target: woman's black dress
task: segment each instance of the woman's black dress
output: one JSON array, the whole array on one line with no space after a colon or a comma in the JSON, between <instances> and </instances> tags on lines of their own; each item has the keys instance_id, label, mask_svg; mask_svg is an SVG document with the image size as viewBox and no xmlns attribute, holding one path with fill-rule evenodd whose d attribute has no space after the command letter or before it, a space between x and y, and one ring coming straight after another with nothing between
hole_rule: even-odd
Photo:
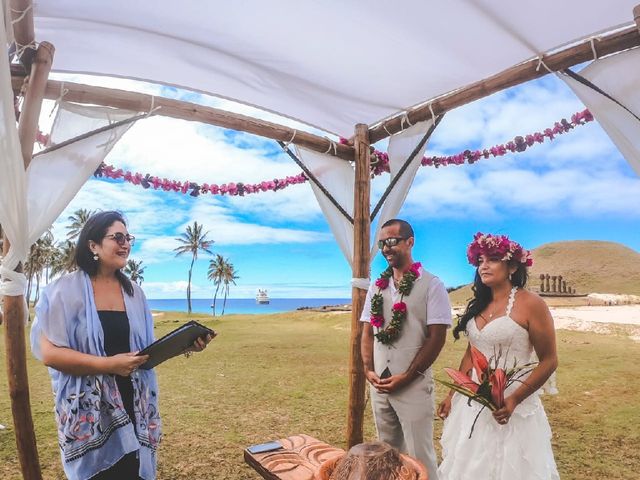
<instances>
[{"instance_id":1,"label":"woman's black dress","mask_svg":"<svg viewBox=\"0 0 640 480\"><path fill-rule=\"evenodd\" d=\"M126 311L104 311L98 311L98 315L101 322L104 334L104 348L107 355L111 356L122 353L127 353L131 351L129 339L130 335L130 326ZM115 480L138 479L139 467L138 452L134 451L126 455L110 468L92 477L91 480ZM121 396L125 410L129 416L135 428L133 386L131 378L115 375L115 380Z\"/></svg>"}]
</instances>

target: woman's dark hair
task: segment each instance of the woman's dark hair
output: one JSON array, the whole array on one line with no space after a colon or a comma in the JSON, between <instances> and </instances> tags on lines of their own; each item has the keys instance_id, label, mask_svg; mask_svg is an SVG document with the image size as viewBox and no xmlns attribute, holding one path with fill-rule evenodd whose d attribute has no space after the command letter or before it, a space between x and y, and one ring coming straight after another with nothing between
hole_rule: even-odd
<instances>
[{"instance_id":1,"label":"woman's dark hair","mask_svg":"<svg viewBox=\"0 0 640 480\"><path fill-rule=\"evenodd\" d=\"M459 339L461 332L466 332L466 328L469 321L481 313L493 299L491 288L482 283L478 270L476 269L474 281L472 288L475 296L468 303L464 313L458 317L458 322L452 333L455 339ZM527 267L522 262L515 262L517 268L511 277L511 282L513 286L523 288L526 284L528 277ZM514 264L510 262L510 267Z\"/></svg>"},{"instance_id":2,"label":"woman's dark hair","mask_svg":"<svg viewBox=\"0 0 640 480\"><path fill-rule=\"evenodd\" d=\"M126 227L126 222L122 214L116 211L105 211L94 214L87 220L80 233L77 241L75 253L75 261L78 267L90 276L95 276L98 269L98 262L93 259L94 255L89 248L89 240L101 244L109 228L116 222L122 222ZM129 296L133 296L134 292L133 285L128 277L118 269L115 274L123 289Z\"/></svg>"}]
</instances>

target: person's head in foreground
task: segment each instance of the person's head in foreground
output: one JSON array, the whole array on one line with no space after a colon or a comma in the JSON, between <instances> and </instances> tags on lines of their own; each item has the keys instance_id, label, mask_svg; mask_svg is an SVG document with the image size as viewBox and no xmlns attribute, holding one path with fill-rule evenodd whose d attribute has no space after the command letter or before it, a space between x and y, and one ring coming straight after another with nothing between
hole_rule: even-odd
<instances>
[{"instance_id":1,"label":"person's head in foreground","mask_svg":"<svg viewBox=\"0 0 640 480\"><path fill-rule=\"evenodd\" d=\"M349 450L337 463L328 480L426 480L426 469L417 461L399 453L396 449L384 442L368 442L356 445Z\"/></svg>"}]
</instances>

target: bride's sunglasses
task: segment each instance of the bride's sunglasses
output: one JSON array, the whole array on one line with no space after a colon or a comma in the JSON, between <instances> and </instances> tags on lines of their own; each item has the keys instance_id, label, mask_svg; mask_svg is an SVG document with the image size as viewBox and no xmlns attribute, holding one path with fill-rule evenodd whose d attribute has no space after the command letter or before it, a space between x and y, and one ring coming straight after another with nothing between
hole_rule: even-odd
<instances>
[{"instance_id":1,"label":"bride's sunglasses","mask_svg":"<svg viewBox=\"0 0 640 480\"><path fill-rule=\"evenodd\" d=\"M128 242L130 246L133 246L135 242L135 237L132 235L126 234L126 235L120 232L118 232L113 234L107 235L103 238L109 238L115 240L119 246L124 246L126 241L127 242Z\"/></svg>"}]
</instances>

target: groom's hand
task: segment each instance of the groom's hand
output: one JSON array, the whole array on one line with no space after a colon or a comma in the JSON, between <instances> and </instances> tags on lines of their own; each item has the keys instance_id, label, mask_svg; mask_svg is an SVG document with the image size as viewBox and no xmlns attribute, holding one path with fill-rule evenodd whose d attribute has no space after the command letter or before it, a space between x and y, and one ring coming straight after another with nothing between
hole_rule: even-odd
<instances>
[{"instance_id":1,"label":"groom's hand","mask_svg":"<svg viewBox=\"0 0 640 480\"><path fill-rule=\"evenodd\" d=\"M380 380L376 388L379 393L391 393L395 391L399 390L410 383L411 379L407 373L403 373L401 374L397 374Z\"/></svg>"},{"instance_id":2,"label":"groom's hand","mask_svg":"<svg viewBox=\"0 0 640 480\"><path fill-rule=\"evenodd\" d=\"M379 376L372 370L368 370L366 371L365 372L365 376L368 382L377 389L379 384L380 380Z\"/></svg>"}]
</instances>

